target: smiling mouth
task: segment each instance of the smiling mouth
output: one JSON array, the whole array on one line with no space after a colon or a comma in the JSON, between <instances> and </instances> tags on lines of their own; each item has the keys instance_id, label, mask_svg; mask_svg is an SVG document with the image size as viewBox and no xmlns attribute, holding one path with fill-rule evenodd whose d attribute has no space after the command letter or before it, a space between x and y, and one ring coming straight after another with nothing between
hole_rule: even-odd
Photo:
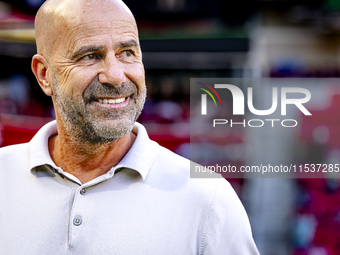
<instances>
[{"instance_id":1,"label":"smiling mouth","mask_svg":"<svg viewBox=\"0 0 340 255\"><path fill-rule=\"evenodd\" d=\"M127 97L123 97L115 99L109 98L98 98L96 101L102 104L118 104L122 103L127 100Z\"/></svg>"}]
</instances>

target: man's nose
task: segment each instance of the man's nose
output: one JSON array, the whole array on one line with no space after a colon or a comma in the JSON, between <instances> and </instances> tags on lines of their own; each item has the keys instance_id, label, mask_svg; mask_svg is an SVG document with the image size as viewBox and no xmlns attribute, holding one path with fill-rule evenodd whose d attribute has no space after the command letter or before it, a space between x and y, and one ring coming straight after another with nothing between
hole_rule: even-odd
<instances>
[{"instance_id":1,"label":"man's nose","mask_svg":"<svg viewBox=\"0 0 340 255\"><path fill-rule=\"evenodd\" d=\"M121 63L114 53L110 53L105 57L104 61L102 61L98 78L100 83L115 86L117 86L121 84L125 81L125 76L123 68L123 63Z\"/></svg>"}]
</instances>

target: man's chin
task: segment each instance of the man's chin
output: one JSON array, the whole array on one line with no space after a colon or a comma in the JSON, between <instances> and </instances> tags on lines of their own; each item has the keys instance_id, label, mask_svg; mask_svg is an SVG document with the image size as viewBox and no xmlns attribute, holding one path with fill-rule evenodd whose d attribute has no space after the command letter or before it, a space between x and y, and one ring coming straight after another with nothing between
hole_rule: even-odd
<instances>
[{"instance_id":1,"label":"man's chin","mask_svg":"<svg viewBox=\"0 0 340 255\"><path fill-rule=\"evenodd\" d=\"M133 127L134 121L128 120L130 121L124 120L126 121L120 120L108 120L106 121L102 121L99 123L95 123L93 126L94 131L97 136L102 138L104 140L112 140L112 141L120 138L123 137L131 132Z\"/></svg>"}]
</instances>

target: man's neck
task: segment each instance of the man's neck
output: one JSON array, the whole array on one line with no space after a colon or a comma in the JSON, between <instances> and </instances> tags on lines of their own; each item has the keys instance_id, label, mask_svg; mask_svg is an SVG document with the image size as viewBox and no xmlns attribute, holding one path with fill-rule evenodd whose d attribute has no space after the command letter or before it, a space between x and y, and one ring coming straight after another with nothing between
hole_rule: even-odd
<instances>
[{"instance_id":1,"label":"man's neck","mask_svg":"<svg viewBox=\"0 0 340 255\"><path fill-rule=\"evenodd\" d=\"M125 136L118 139L110 143L92 145L84 144L71 140L61 132L49 139L49 152L54 163L64 171L73 175L79 179L83 184L95 178L108 172L113 167L119 163L131 148L136 138L135 134L131 132Z\"/></svg>"}]
</instances>

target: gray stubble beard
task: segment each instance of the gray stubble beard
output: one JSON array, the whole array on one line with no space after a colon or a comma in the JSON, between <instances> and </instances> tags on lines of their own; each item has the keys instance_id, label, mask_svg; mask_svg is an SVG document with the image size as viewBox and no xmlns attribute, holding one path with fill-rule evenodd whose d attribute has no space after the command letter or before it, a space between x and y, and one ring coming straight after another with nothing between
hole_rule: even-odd
<instances>
[{"instance_id":1,"label":"gray stubble beard","mask_svg":"<svg viewBox=\"0 0 340 255\"><path fill-rule=\"evenodd\" d=\"M68 138L78 143L95 145L96 144L103 144L112 142L130 133L136 120L140 115L144 105L146 97L146 88L142 91L138 90L136 85L132 82L126 83L117 88L110 85L104 85L95 80L86 88L81 98L73 98L60 91L58 80L53 73L53 92L56 106L60 112ZM121 109L111 109L107 111L100 112L99 116L95 113L91 113L90 105L93 97L101 93L110 96L121 94L131 93L133 96L129 98L129 104ZM116 119L117 121L115 125L106 125L102 121Z\"/></svg>"}]
</instances>

